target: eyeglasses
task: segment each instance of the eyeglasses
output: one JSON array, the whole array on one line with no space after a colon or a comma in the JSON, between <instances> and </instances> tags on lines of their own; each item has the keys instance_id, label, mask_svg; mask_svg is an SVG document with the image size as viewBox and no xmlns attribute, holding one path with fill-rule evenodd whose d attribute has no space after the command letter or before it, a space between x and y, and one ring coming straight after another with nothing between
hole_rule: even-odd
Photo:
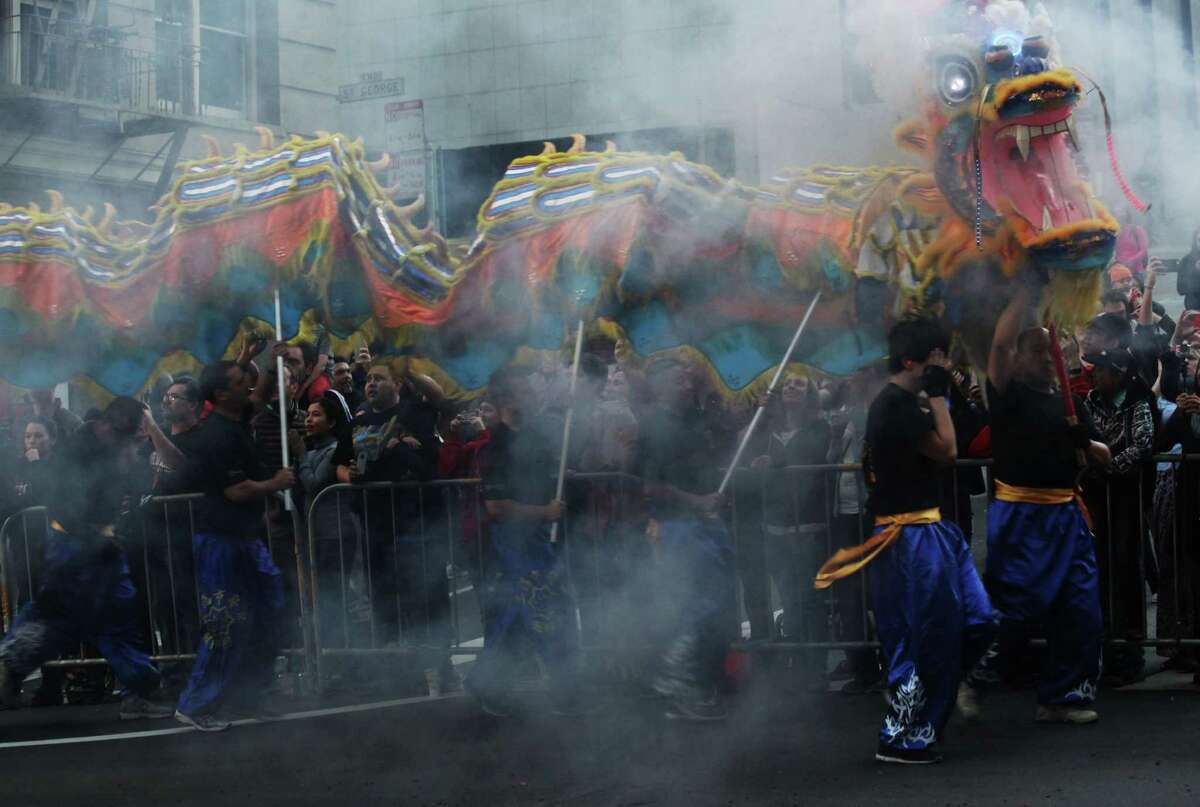
<instances>
[{"instance_id":1,"label":"eyeglasses","mask_svg":"<svg viewBox=\"0 0 1200 807\"><path fill-rule=\"evenodd\" d=\"M182 400L186 400L185 396L179 394L167 393L163 395L162 400L167 403L172 403L176 401Z\"/></svg>"}]
</instances>

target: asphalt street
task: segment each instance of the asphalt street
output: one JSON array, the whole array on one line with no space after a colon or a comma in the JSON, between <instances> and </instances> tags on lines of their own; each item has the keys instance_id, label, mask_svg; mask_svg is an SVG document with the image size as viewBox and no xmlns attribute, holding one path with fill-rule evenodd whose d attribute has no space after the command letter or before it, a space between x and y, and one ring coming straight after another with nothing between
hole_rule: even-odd
<instances>
[{"instance_id":1,"label":"asphalt street","mask_svg":"<svg viewBox=\"0 0 1200 807\"><path fill-rule=\"evenodd\" d=\"M582 718L553 717L532 699L524 716L499 720L481 715L468 698L416 699L381 707L240 726L220 735L177 730L173 721L116 722L116 705L0 712L1 801L6 805L302 805L306 804L405 805L822 805L1196 805L1199 799L1200 690L1103 692L1101 723L1087 727L1034 725L1032 692L1001 693L986 702L984 720L971 726L952 721L941 765L919 768L883 767L871 760L881 707L879 696L785 695L753 688L738 699L734 714L723 724L678 724L665 719L659 704L610 692L596 698L593 712ZM288 711L331 705L293 702ZM148 732L153 735L129 739L120 732ZM61 744L25 745L47 739Z\"/></svg>"}]
</instances>

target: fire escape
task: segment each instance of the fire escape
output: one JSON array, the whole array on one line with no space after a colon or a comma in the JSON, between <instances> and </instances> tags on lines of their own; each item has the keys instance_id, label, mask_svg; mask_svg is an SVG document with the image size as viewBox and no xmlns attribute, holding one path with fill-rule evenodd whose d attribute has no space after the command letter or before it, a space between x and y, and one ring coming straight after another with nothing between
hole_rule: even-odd
<instances>
[{"instance_id":1,"label":"fire escape","mask_svg":"<svg viewBox=\"0 0 1200 807\"><path fill-rule=\"evenodd\" d=\"M0 153L0 171L10 166L33 138L50 137L91 146L98 159L89 180L99 180L122 149L146 161L132 177L121 177L133 187L159 162L153 198L160 196L169 186L189 126L199 123L191 88L197 56L191 49L158 42L153 51L129 48L130 31L95 23L100 0L14 2L4 7L11 13L0 22L0 117L5 128L19 133L18 144ZM146 147L136 148L130 143L141 138L162 142L152 154Z\"/></svg>"}]
</instances>

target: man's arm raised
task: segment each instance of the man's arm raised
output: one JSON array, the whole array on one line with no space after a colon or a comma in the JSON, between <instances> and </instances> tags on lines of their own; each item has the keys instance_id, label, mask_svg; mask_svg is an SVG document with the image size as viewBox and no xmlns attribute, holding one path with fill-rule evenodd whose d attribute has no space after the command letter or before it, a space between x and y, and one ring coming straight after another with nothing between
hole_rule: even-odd
<instances>
[{"instance_id":1,"label":"man's arm raised","mask_svg":"<svg viewBox=\"0 0 1200 807\"><path fill-rule=\"evenodd\" d=\"M1004 392L1012 378L1014 360L1026 310L1030 304L1032 293L1028 286L1022 285L1018 289L1002 313L997 323L989 355L987 370L989 380L997 391Z\"/></svg>"}]
</instances>

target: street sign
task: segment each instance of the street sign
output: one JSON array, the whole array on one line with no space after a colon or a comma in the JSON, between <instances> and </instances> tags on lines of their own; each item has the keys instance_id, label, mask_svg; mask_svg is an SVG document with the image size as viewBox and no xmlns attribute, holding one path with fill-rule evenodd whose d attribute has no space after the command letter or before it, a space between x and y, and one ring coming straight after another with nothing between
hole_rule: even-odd
<instances>
[{"instance_id":1,"label":"street sign","mask_svg":"<svg viewBox=\"0 0 1200 807\"><path fill-rule=\"evenodd\" d=\"M386 103L384 108L385 150L393 157L388 171L386 185L399 186L398 199L412 199L425 192L427 153L424 119L423 100Z\"/></svg>"},{"instance_id":2,"label":"street sign","mask_svg":"<svg viewBox=\"0 0 1200 807\"><path fill-rule=\"evenodd\" d=\"M390 97L404 94L405 88L405 79L401 77L384 79L379 78L352 84L339 86L339 103L346 103Z\"/></svg>"}]
</instances>

